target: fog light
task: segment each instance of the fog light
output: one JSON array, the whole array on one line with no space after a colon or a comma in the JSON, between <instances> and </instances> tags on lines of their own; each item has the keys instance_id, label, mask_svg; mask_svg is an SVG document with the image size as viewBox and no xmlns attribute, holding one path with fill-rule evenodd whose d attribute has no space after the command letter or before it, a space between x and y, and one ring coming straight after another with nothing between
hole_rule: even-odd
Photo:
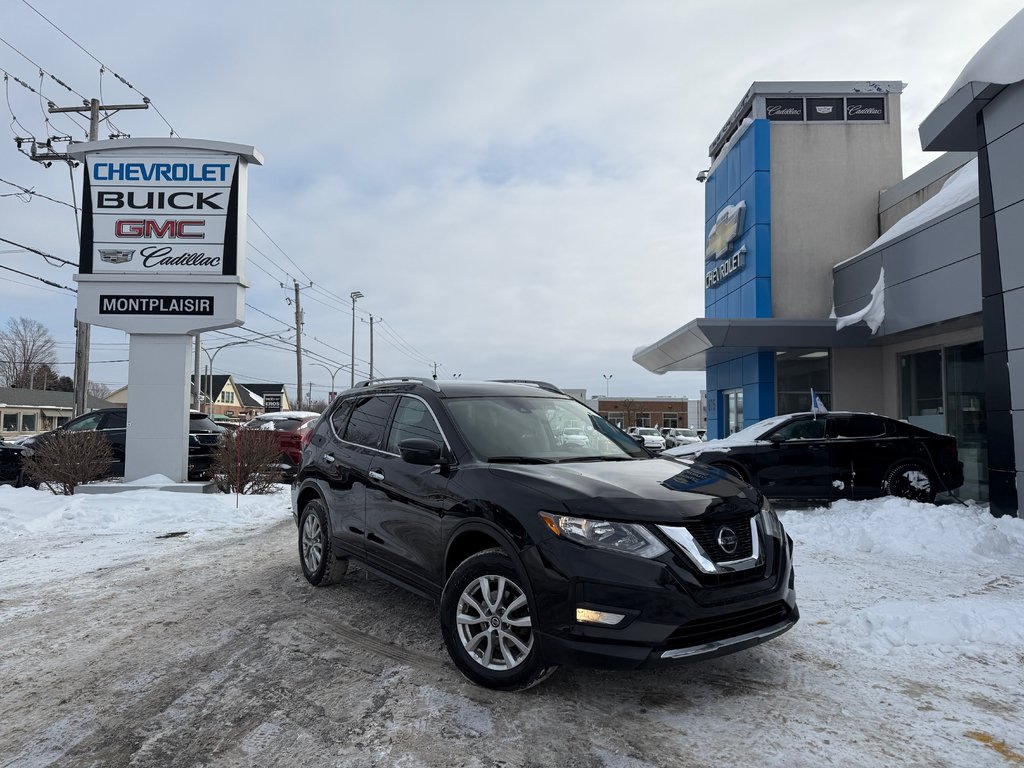
<instances>
[{"instance_id":1,"label":"fog light","mask_svg":"<svg viewBox=\"0 0 1024 768\"><path fill-rule=\"evenodd\" d=\"M576 621L579 623L586 623L608 625L614 625L619 623L624 619L624 615L620 614L581 608L576 608Z\"/></svg>"}]
</instances>

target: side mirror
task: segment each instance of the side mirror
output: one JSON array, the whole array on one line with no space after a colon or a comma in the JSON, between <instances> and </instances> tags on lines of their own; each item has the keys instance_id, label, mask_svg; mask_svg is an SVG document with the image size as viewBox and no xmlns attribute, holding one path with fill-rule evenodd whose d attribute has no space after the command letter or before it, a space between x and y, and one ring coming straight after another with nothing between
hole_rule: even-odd
<instances>
[{"instance_id":1,"label":"side mirror","mask_svg":"<svg viewBox=\"0 0 1024 768\"><path fill-rule=\"evenodd\" d=\"M635 442L642 446L646 445L643 435L635 434L631 436Z\"/></svg>"},{"instance_id":2,"label":"side mirror","mask_svg":"<svg viewBox=\"0 0 1024 768\"><path fill-rule=\"evenodd\" d=\"M401 441L398 447L403 460L410 464L426 466L431 466L441 463L441 446L433 440L422 438L408 438Z\"/></svg>"},{"instance_id":3,"label":"side mirror","mask_svg":"<svg viewBox=\"0 0 1024 768\"><path fill-rule=\"evenodd\" d=\"M785 441L783 437L777 434L772 434L768 439L773 445L777 446Z\"/></svg>"}]
</instances>

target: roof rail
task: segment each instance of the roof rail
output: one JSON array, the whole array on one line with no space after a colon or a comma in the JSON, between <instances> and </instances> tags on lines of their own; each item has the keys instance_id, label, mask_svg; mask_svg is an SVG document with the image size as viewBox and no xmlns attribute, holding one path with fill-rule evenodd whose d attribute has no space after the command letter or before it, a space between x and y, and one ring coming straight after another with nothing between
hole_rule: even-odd
<instances>
[{"instance_id":1,"label":"roof rail","mask_svg":"<svg viewBox=\"0 0 1024 768\"><path fill-rule=\"evenodd\" d=\"M565 394L560 388L550 383L536 380L516 379L502 379L498 380L492 380L499 383L507 383L531 385L550 392L558 394Z\"/></svg>"},{"instance_id":2,"label":"roof rail","mask_svg":"<svg viewBox=\"0 0 1024 768\"><path fill-rule=\"evenodd\" d=\"M407 376L409 377L390 377L378 378L357 382L354 386L355 388L368 387L372 385L400 383L420 383L437 392L441 391L437 381L431 378Z\"/></svg>"}]
</instances>

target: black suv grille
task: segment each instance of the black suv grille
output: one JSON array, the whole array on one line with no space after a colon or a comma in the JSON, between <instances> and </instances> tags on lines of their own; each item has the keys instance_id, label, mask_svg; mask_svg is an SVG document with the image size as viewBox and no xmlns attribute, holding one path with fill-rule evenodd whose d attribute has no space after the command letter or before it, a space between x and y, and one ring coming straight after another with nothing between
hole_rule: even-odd
<instances>
[{"instance_id":1,"label":"black suv grille","mask_svg":"<svg viewBox=\"0 0 1024 768\"><path fill-rule=\"evenodd\" d=\"M693 537L712 561L717 563L748 558L752 556L752 543L750 519L751 515L745 515L719 519L714 521L698 521L688 522L684 525ZM725 552L719 545L717 540L720 529L724 526L728 526L736 535L738 539L738 545L732 553Z\"/></svg>"},{"instance_id":2,"label":"black suv grille","mask_svg":"<svg viewBox=\"0 0 1024 768\"><path fill-rule=\"evenodd\" d=\"M666 645L667 650L696 646L753 632L772 626L785 619L788 614L789 609L785 602L780 601L743 611L696 620L683 624L669 636Z\"/></svg>"}]
</instances>

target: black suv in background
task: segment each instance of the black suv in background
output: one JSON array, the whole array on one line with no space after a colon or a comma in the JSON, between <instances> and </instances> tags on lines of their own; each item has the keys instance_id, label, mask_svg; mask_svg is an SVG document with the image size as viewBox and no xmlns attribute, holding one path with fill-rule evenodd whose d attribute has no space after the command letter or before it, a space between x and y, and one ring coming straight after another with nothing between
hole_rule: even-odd
<instances>
[{"instance_id":1,"label":"black suv in background","mask_svg":"<svg viewBox=\"0 0 1024 768\"><path fill-rule=\"evenodd\" d=\"M691 461L655 458L625 434L579 402L544 383L394 379L365 383L338 396L318 423L305 450L293 491L299 558L305 578L316 587L338 582L350 559L412 591L437 601L444 640L455 665L469 680L495 689L518 690L540 682L559 664L635 668L720 655L752 646L785 632L798 621L792 565L792 543L765 497L727 473ZM587 440L559 440L559 435L579 428Z\"/></svg>"},{"instance_id":2,"label":"black suv in background","mask_svg":"<svg viewBox=\"0 0 1024 768\"><path fill-rule=\"evenodd\" d=\"M2 479L23 486L26 481L21 471L21 459L57 434L63 431L97 431L111 446L113 457L110 470L110 477L124 476L127 408L110 408L93 411L75 418L56 429L26 438L17 445L5 445L4 460L1 465L7 476ZM188 446L188 480L200 480L209 476L214 451L219 444L224 428L218 425L206 414L192 411L190 415Z\"/></svg>"}]
</instances>

